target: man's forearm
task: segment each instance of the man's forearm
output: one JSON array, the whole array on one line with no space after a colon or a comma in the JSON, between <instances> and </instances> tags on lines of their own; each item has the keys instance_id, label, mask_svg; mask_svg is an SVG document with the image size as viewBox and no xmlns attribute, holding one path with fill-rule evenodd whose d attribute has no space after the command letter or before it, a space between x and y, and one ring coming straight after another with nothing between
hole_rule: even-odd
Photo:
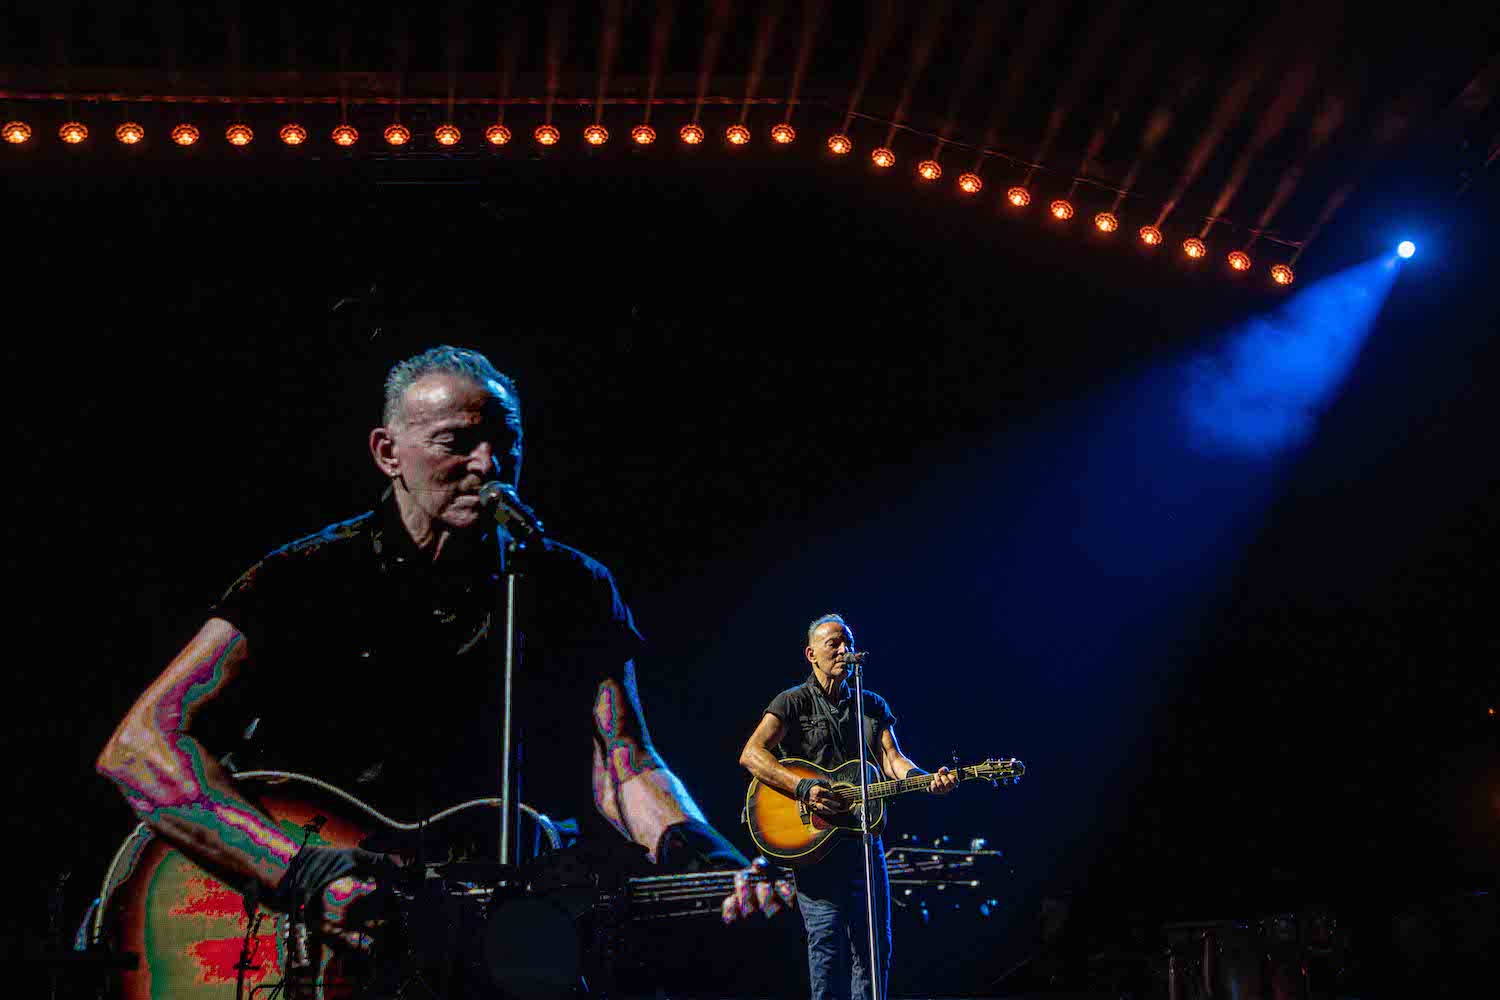
<instances>
[{"instance_id":1,"label":"man's forearm","mask_svg":"<svg viewBox=\"0 0 1500 1000\"><path fill-rule=\"evenodd\" d=\"M788 795L795 796L798 783L800 779L798 775L781 764L778 758L767 748L751 746L741 754L740 762L753 776L768 785Z\"/></svg>"},{"instance_id":2,"label":"man's forearm","mask_svg":"<svg viewBox=\"0 0 1500 1000\"><path fill-rule=\"evenodd\" d=\"M197 740L184 733L173 733L135 745L116 738L99 758L98 770L117 784L138 816L155 832L205 868L244 887L254 884L266 895L278 885L298 845L235 789L229 775Z\"/></svg>"}]
</instances>

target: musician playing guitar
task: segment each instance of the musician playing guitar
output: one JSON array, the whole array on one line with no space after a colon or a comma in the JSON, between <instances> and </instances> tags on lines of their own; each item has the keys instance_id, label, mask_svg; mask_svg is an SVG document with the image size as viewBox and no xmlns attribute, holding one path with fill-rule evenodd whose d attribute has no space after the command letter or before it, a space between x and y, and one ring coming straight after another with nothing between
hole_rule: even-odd
<instances>
[{"instance_id":1,"label":"musician playing guitar","mask_svg":"<svg viewBox=\"0 0 1500 1000\"><path fill-rule=\"evenodd\" d=\"M803 759L830 770L859 756L854 715L854 693L848 681L850 659L856 654L853 631L840 615L827 614L810 623L804 655L813 671L804 683L775 695L743 750L739 761L758 781L798 799L815 815L836 816L850 807L816 778L805 778L783 765L778 755ZM809 968L813 1000L836 1000L871 996L863 862L859 837L846 837L816 863L798 870L798 899L807 936ZM858 728L866 742L868 758L887 778L900 779L927 774L902 753L892 728L896 719L885 699L867 689L863 692L865 717ZM877 837L872 855L882 999L890 961L889 891L882 846ZM944 767L931 777L930 792L943 795L957 785L957 777Z\"/></svg>"},{"instance_id":2,"label":"musician playing guitar","mask_svg":"<svg viewBox=\"0 0 1500 1000\"><path fill-rule=\"evenodd\" d=\"M301 771L407 816L425 816L455 802L498 793L501 704L497 654L497 525L478 497L483 483L518 481L522 451L521 405L514 384L478 352L444 346L395 364L386 381L381 425L369 433L369 452L388 489L375 509L277 549L243 575L210 612L203 625L123 718L96 764L151 829L213 875L278 910L308 906L312 926L355 948L366 940L348 918L387 856L348 847L303 846L298 831L273 822L236 784L226 763ZM634 662L643 642L607 568L584 554L545 538L528 554L518 616L524 651L513 697L525 749L521 796L551 817L578 819L582 839L621 836L636 843L665 871L744 868L746 859L713 828L652 745L637 694ZM726 919L780 906L763 882L724 900ZM222 466L199 468L197 489L209 498L237 473L229 450ZM184 393L179 419L199 419ZM324 426L309 424L305 433L325 437ZM170 427L152 436L170 442Z\"/></svg>"}]
</instances>

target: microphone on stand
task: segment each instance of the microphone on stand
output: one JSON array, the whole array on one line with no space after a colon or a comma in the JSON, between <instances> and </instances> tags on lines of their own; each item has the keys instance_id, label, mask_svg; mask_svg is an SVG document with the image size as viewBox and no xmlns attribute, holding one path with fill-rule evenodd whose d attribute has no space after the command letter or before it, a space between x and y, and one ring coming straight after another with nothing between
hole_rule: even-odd
<instances>
[{"instance_id":1,"label":"microphone on stand","mask_svg":"<svg viewBox=\"0 0 1500 1000\"><path fill-rule=\"evenodd\" d=\"M869 656L868 652L860 651L862 652L848 652L840 656L840 662L847 667L851 668L856 667L862 667Z\"/></svg>"},{"instance_id":2,"label":"microphone on stand","mask_svg":"<svg viewBox=\"0 0 1500 1000\"><path fill-rule=\"evenodd\" d=\"M478 492L478 498L482 506L491 512L497 522L511 528L523 538L542 535L544 531L542 522L532 510L522 502L513 486L498 480L493 480L484 484Z\"/></svg>"}]
</instances>

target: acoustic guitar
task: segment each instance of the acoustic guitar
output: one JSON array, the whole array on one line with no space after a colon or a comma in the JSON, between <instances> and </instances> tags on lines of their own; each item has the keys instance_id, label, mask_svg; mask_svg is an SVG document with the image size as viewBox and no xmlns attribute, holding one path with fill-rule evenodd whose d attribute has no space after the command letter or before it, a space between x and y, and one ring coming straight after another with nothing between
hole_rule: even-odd
<instances>
[{"instance_id":1,"label":"acoustic guitar","mask_svg":"<svg viewBox=\"0 0 1500 1000\"><path fill-rule=\"evenodd\" d=\"M845 835L859 836L862 828L858 760L852 760L830 770L800 758L784 758L780 763L799 777L820 779L830 784L832 794L850 805L847 812L833 815L821 815L793 797L754 778L748 788L743 816L757 850L768 858L791 866L819 861ZM883 780L874 764L866 761L869 775L867 788L871 829L878 834L884 827L888 799L929 789L931 774L896 780ZM991 759L953 769L959 781L988 780L995 786L1014 783L1026 772L1023 762L1013 759Z\"/></svg>"},{"instance_id":2,"label":"acoustic guitar","mask_svg":"<svg viewBox=\"0 0 1500 1000\"><path fill-rule=\"evenodd\" d=\"M557 991L582 992L577 985L612 957L589 953L618 940L611 929L635 921L718 914L721 899L733 891L735 871L602 878L564 849L555 823L524 804L522 814L535 831L539 858L510 876L513 887L495 889L496 865L461 861L425 865L419 896L428 897L438 887L440 899L420 898L393 922L403 924L405 948L426 935L428 952L448 957L467 950L472 967L511 996ZM209 1000L266 995L282 982L282 997L365 995L355 980L369 972L351 972L336 953L311 941L313 971L287 977L297 936L286 914L259 907L254 932L240 891L204 870L141 823L119 848L108 866L96 905L80 931L78 946L138 954L135 967L122 973L116 996L138 1000ZM396 820L336 786L306 775L279 771L245 771L234 775L238 787L297 842L340 847L420 835L425 844L441 844L450 824L455 833L498 825L499 798L475 798L418 821ZM783 870L765 877L792 880Z\"/></svg>"}]
</instances>

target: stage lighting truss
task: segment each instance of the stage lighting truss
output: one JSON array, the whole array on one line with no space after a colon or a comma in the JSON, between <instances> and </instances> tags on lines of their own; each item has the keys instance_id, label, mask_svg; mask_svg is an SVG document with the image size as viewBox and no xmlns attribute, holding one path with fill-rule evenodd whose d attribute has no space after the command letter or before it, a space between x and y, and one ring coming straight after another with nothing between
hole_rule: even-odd
<instances>
[{"instance_id":1,"label":"stage lighting truss","mask_svg":"<svg viewBox=\"0 0 1500 1000\"><path fill-rule=\"evenodd\" d=\"M15 146L25 145L33 139L33 126L17 118L0 125L0 141ZM79 145L87 140L91 132L84 122L70 119L59 127L56 134L64 144ZM312 141L308 129L298 122L282 124L275 133L284 145L299 146ZM198 126L182 121L169 131L171 143L183 147L194 145L202 137ZM129 121L114 127L113 134L121 144L134 145L144 142L145 129L139 122ZM255 133L247 122L231 123L224 132L227 143L238 148L250 146ZM453 121L437 124L431 136L439 146L459 146L463 134ZM380 132L385 143L396 148L410 143L414 133L405 125L395 121ZM944 170L935 158L919 160L914 171L919 183L933 183L944 177ZM346 121L334 127L328 135L334 145L349 148L358 143L359 131ZM1005 203L1013 209L1029 207L1034 196L1025 184L1014 184L1005 190ZM494 147L507 145L513 137L511 129L496 120L482 131L487 144ZM680 126L677 134L684 145L701 146L708 134L696 120ZM955 186L964 197L978 194L985 185L976 171L959 173ZM1091 217L1094 228L1105 234L1118 232L1123 222L1113 211L1099 211ZM1048 202L1048 214L1057 221L1071 221L1077 210L1071 200L1059 197ZM856 148L852 137L839 131L828 136L826 146L834 156L846 156ZM729 146L748 146L754 135L744 123L730 124L723 133ZM785 121L772 125L767 134L772 145L789 145L796 140L796 130ZM881 172L896 166L896 151L881 145L870 152L871 164ZM561 131L547 122L534 128L533 139L543 147L561 143ZM1295 274L1290 264L1276 263L1267 270L1272 284L1285 287L1294 283ZM633 146L654 144L658 134L652 126L641 122L628 131ZM1232 250L1225 258L1232 272L1247 273L1254 269L1248 250ZM597 148L607 143L610 132L598 122L583 128L584 143ZM1159 226L1147 224L1136 230L1139 241L1153 249L1166 241ZM1181 251L1192 261L1206 257L1209 249L1201 237L1184 238ZM1416 248L1408 241L1398 247L1398 257L1409 258Z\"/></svg>"}]
</instances>

